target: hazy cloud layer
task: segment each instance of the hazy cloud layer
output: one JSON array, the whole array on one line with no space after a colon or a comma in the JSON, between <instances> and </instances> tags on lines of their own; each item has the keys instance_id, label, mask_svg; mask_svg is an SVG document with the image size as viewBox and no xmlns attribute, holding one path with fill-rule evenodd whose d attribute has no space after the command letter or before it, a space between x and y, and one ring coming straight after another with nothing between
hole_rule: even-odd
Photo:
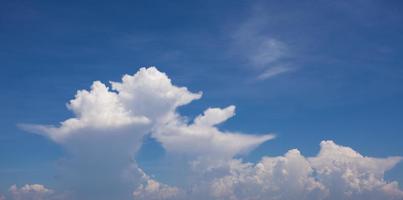
<instances>
[{"instance_id":1,"label":"hazy cloud layer","mask_svg":"<svg viewBox=\"0 0 403 200\"><path fill-rule=\"evenodd\" d=\"M318 155L314 157L305 157L296 149L288 151L284 156L274 157L264 157L257 163L246 163L233 157L248 152L264 142L274 138L271 134L256 135L220 130L217 126L235 115L235 106L231 105L224 108L208 108L190 122L188 118L179 114L176 109L202 97L202 92L192 93L185 87L174 86L167 75L159 71L154 67L140 69L135 75L124 75L121 82L111 82L111 88L96 80L90 90L79 90L74 98L66 106L74 113L74 117L66 120L55 126L43 125L20 125L26 130L44 135L62 146L66 151L66 157L60 161L60 187L72 193L73 199L225 199L233 200L304 199L403 199L403 193L398 187L397 182L387 182L384 178L384 173L400 161L402 157L375 158L363 156L350 148L338 145L331 141L323 141ZM170 156L184 156L184 160L179 164L190 171L184 174L189 181L181 186L173 186L160 182L157 177L149 177L137 164L134 157L142 143L143 137L148 134L159 141ZM56 193L42 185L27 185L20 188L13 186L9 189L11 199L44 199Z\"/></svg>"}]
</instances>

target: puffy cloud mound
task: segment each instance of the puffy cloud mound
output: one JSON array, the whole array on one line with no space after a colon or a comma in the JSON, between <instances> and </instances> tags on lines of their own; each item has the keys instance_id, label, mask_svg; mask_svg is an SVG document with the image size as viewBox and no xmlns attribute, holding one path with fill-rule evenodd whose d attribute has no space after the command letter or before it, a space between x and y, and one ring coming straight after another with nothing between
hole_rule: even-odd
<instances>
[{"instance_id":1,"label":"puffy cloud mound","mask_svg":"<svg viewBox=\"0 0 403 200\"><path fill-rule=\"evenodd\" d=\"M173 84L166 74L159 71L154 66L149 68L141 68L135 75L124 75L121 82L111 82L112 86L118 93L120 100L125 104L126 108L134 112L147 117L154 121L161 120L165 117L170 117L175 111L177 107L187 104L194 100L200 99L202 95L202 92L196 93L189 92L186 87L178 87Z\"/></svg>"},{"instance_id":2,"label":"puffy cloud mound","mask_svg":"<svg viewBox=\"0 0 403 200\"><path fill-rule=\"evenodd\" d=\"M343 199L403 199L403 191L399 190L398 186L396 182L386 182L383 178L384 172L397 164L403 158L399 157L377 158L365 157L348 147L340 146L331 141L323 141L321 144L321 150L317 156L309 158L304 157L298 150L294 149L287 152L284 156L274 157L263 157L261 161L254 165L249 163L233 162L230 166L228 175L218 178L211 182L211 193L215 198L220 199L242 200L243 199L265 200L276 199L326 199L332 200Z\"/></svg>"},{"instance_id":3,"label":"puffy cloud mound","mask_svg":"<svg viewBox=\"0 0 403 200\"><path fill-rule=\"evenodd\" d=\"M19 188L15 185L12 185L9 190L11 194L11 198L14 200L45 200L56 199L54 195L53 197L54 191L50 189L49 189L42 185L38 184L27 184Z\"/></svg>"},{"instance_id":4,"label":"puffy cloud mound","mask_svg":"<svg viewBox=\"0 0 403 200\"><path fill-rule=\"evenodd\" d=\"M75 96L75 99L72 99L67 106L76 116L75 118L71 118L63 121L59 127L39 125L23 125L23 128L48 136L53 140L57 142L63 142L76 134L87 134L91 131L86 130L98 130L113 129L133 125L143 125L148 123L149 119L143 116L138 116L130 110L126 109L122 102L120 101L117 93L109 91L109 88L99 81L95 81L92 85L90 91L84 90L79 90ZM115 131L109 131L113 134L117 134Z\"/></svg>"},{"instance_id":5,"label":"puffy cloud mound","mask_svg":"<svg viewBox=\"0 0 403 200\"><path fill-rule=\"evenodd\" d=\"M134 199L139 200L165 200L172 199L172 200L180 198L180 191L179 189L175 187L171 187L165 184L159 183L158 181L151 179L149 179L145 184L141 184L133 193L133 195Z\"/></svg>"},{"instance_id":6,"label":"puffy cloud mound","mask_svg":"<svg viewBox=\"0 0 403 200\"><path fill-rule=\"evenodd\" d=\"M342 198L347 199L399 199L403 199L403 192L398 189L397 182L386 183L383 178L385 172L393 167L402 160L402 157L374 158L361 156L359 153L348 147L340 146L331 141L321 141L321 149L317 157L309 158L311 165L315 170L317 180L326 185L332 196L332 199L338 199Z\"/></svg>"},{"instance_id":7,"label":"puffy cloud mound","mask_svg":"<svg viewBox=\"0 0 403 200\"><path fill-rule=\"evenodd\" d=\"M138 169L139 174L141 177L141 182L138 187L134 190L132 194L134 199L139 200L176 200L180 198L183 198L183 194L181 190L180 189L176 187L172 187L165 184L161 183L156 180L153 179L145 173L140 169Z\"/></svg>"},{"instance_id":8,"label":"puffy cloud mound","mask_svg":"<svg viewBox=\"0 0 403 200\"><path fill-rule=\"evenodd\" d=\"M66 188L74 193L74 199L151 199L196 199L261 200L280 199L403 199L403 193L399 188L397 182L388 182L384 180L384 173L400 161L401 157L377 158L365 157L350 148L337 145L331 141L322 141L320 153L314 157L304 157L298 150L294 149L279 157L264 157L256 164L243 162L233 158L237 155L244 154L266 141L275 137L270 134L247 134L231 131L220 130L217 126L235 115L235 106L231 105L225 108L209 108L195 118L191 122L177 112L177 108L200 98L203 94L190 92L186 87L175 86L165 73L160 72L154 67L142 68L133 75L124 75L120 82L111 82L111 88L99 81L95 81L89 90L79 90L67 106L75 115L55 126L43 125L21 125L24 129L44 135L62 146L66 151L66 157L60 161L60 187ZM175 186L170 186L148 176L138 166L134 158L143 141L143 137L148 134L159 141L168 153L167 158L172 155L185 158L185 162L176 163L180 167L168 171L173 172L178 171L178 180L188 180L189 186L180 188ZM13 199L50 199L54 192L40 185L27 185L20 188L13 186L9 189Z\"/></svg>"}]
</instances>

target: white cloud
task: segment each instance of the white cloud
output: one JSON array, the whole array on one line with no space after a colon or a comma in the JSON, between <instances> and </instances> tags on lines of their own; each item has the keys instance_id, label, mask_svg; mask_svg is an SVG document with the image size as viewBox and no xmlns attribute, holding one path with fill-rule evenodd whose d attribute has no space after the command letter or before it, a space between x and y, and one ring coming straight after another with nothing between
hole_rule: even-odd
<instances>
[{"instance_id":1,"label":"white cloud","mask_svg":"<svg viewBox=\"0 0 403 200\"><path fill-rule=\"evenodd\" d=\"M221 123L225 121L231 117L235 115L235 106L231 105L226 108L222 109L216 108L210 108L205 111L203 115L200 115L195 118L194 123L197 126L202 126L200 127L207 126L213 126Z\"/></svg>"},{"instance_id":2,"label":"white cloud","mask_svg":"<svg viewBox=\"0 0 403 200\"><path fill-rule=\"evenodd\" d=\"M141 182L137 188L133 191L132 196L135 200L177 200L183 198L183 191L176 187L169 186L158 181L153 179L145 173L139 168L138 167L138 171L141 178Z\"/></svg>"},{"instance_id":3,"label":"white cloud","mask_svg":"<svg viewBox=\"0 0 403 200\"><path fill-rule=\"evenodd\" d=\"M96 190L108 190L110 196L102 199L112 198L116 194L122 192L124 187L128 190L139 182L136 163L133 158L141 144L143 135L151 132L168 150L178 150L179 153L188 151L198 155L205 155L211 153L230 158L235 154L244 152L271 138L271 135L262 136L244 135L238 133L222 132L213 126L222 122L233 115L235 107L231 106L225 109L209 109L202 115L195 119L195 124L187 125L181 116L176 112L176 108L189 103L194 100L201 98L201 93L191 93L184 87L178 87L172 84L170 79L164 73L160 72L154 67L142 68L134 75L124 75L121 82L111 82L113 90L109 89L106 85L98 81L94 82L90 90L79 90L76 95L67 106L74 113L74 117L61 122L60 126L24 125L22 127L32 132L42 134L59 143L65 148L68 156L60 161L60 178L61 182L76 191L79 195L89 198L101 198L92 193ZM124 177L128 174L135 174L130 178ZM189 147L184 142L194 143Z\"/></svg>"},{"instance_id":4,"label":"white cloud","mask_svg":"<svg viewBox=\"0 0 403 200\"><path fill-rule=\"evenodd\" d=\"M28 130L43 134L49 137L56 142L62 142L75 134L83 134L83 130L90 129L99 130L112 129L127 126L142 126L149 123L149 119L140 115L136 115L130 110L126 109L120 100L118 94L110 91L109 88L99 81L95 81L92 85L90 91L84 90L79 90L75 96L75 99L71 100L67 106L74 113L76 117L63 121L59 127L39 125L22 125L22 127Z\"/></svg>"},{"instance_id":5,"label":"white cloud","mask_svg":"<svg viewBox=\"0 0 403 200\"><path fill-rule=\"evenodd\" d=\"M174 86L166 75L160 72L154 67L142 68L135 75L124 75L121 82L112 82L113 91L100 81L95 81L90 90L79 90L74 99L66 106L74 113L74 117L61 122L60 126L28 125L21 126L26 130L44 135L62 145L68 155L60 162L60 182L73 190L82 198L87 199L99 199L126 198L126 196L115 196L123 193L129 196L133 187L140 181L136 164L133 158L141 145L143 136L151 131L153 126L159 122L174 116L176 107L186 104L193 100L201 97L201 93L191 93L186 88ZM101 195L94 191L108 191L107 195Z\"/></svg>"},{"instance_id":6,"label":"white cloud","mask_svg":"<svg viewBox=\"0 0 403 200\"><path fill-rule=\"evenodd\" d=\"M163 119L160 119L172 115L177 107L187 104L194 100L200 99L202 95L202 92L196 93L189 92L186 87L178 87L172 84L171 81L166 74L159 71L154 67L142 68L135 74L133 76L129 75L124 75L121 82L111 82L113 88L118 92L120 100L125 104L126 108L131 110L136 113L143 115L154 121Z\"/></svg>"},{"instance_id":7,"label":"white cloud","mask_svg":"<svg viewBox=\"0 0 403 200\"><path fill-rule=\"evenodd\" d=\"M230 106L224 109L210 108L195 119L193 124L187 125L183 118L176 113L176 108L189 103L194 100L201 98L201 93L191 93L184 87L179 87L172 85L171 81L165 74L160 72L154 67L142 68L134 75L124 75L121 82L111 82L114 91L110 91L104 84L98 81L94 82L90 91L82 90L78 91L74 99L69 102L68 107L77 116L61 123L61 127L54 127L39 125L24 125L29 129L46 135L57 142L72 143L78 150L77 143L81 145L83 140L93 141L98 143L101 141L110 142L117 136L128 134L143 136L145 132L151 131L153 136L161 142L168 151L187 153L195 155L208 154L230 158L239 153L244 153L263 142L273 138L272 134L260 136L220 131L214 126L223 122L234 115L235 106ZM147 127L147 122L153 125L140 131L142 127Z\"/></svg>"},{"instance_id":8,"label":"white cloud","mask_svg":"<svg viewBox=\"0 0 403 200\"><path fill-rule=\"evenodd\" d=\"M279 65L281 66L277 66L271 67L262 72L258 77L258 79L265 80L263 79L268 79L270 78L286 72L290 72L289 71L294 69L290 68L287 66Z\"/></svg>"},{"instance_id":9,"label":"white cloud","mask_svg":"<svg viewBox=\"0 0 403 200\"><path fill-rule=\"evenodd\" d=\"M250 54L248 57L249 61L254 65L259 67L270 68L272 66L268 66L278 61L286 56L287 56L287 50L288 52L286 45L278 40L271 38L260 36L251 36L254 37L255 42L252 42L256 44L255 48L250 52Z\"/></svg>"},{"instance_id":10,"label":"white cloud","mask_svg":"<svg viewBox=\"0 0 403 200\"><path fill-rule=\"evenodd\" d=\"M328 187L333 199L337 199L339 196L348 199L357 199L361 198L374 199L384 199L403 198L403 192L398 189L395 182L387 183L383 178L385 172L395 166L403 158L399 157L377 158L365 157L350 148L337 145L331 141L323 141L321 144L321 149L317 157L309 158L309 160L317 175L318 180Z\"/></svg>"},{"instance_id":11,"label":"white cloud","mask_svg":"<svg viewBox=\"0 0 403 200\"><path fill-rule=\"evenodd\" d=\"M154 67L140 69L135 75L124 75L121 82L111 82L112 89L96 80L89 91L83 90L78 91L74 99L69 102L68 107L75 116L62 122L59 126L28 125L22 126L27 130L47 136L65 149L67 156L60 161L60 186L65 187L75 193L75 199L126 199L130 198L145 199L244 199L259 200L280 199L403 199L403 193L398 187L397 182L388 182L384 180L384 173L400 161L401 157L377 158L365 157L350 148L337 145L330 141L322 141L320 153L314 157L305 157L297 150L291 150L283 156L275 157L264 157L257 164L245 163L240 160L235 160L234 156L246 153L262 143L273 138L272 134L260 135L244 134L237 132L220 130L217 126L235 115L235 106L231 105L225 108L208 108L191 122L177 112L177 108L201 98L202 93L192 93L186 88L173 85L167 75L159 71ZM177 164L182 167L170 170L190 170L185 173L179 173L181 180L189 180L189 186L181 188L168 185L148 176L138 167L134 157L146 134L150 134L161 143L169 155L185 155L185 162ZM13 198L40 198L44 195L50 195L53 191L39 185L28 185L21 188L14 186L10 188Z\"/></svg>"},{"instance_id":12,"label":"white cloud","mask_svg":"<svg viewBox=\"0 0 403 200\"><path fill-rule=\"evenodd\" d=\"M133 195L134 199L139 200L167 200L171 199L173 200L178 199L181 194L179 189L175 187L171 187L165 184L163 184L155 180L151 179L148 179L146 183L142 184L139 186L137 188L133 193Z\"/></svg>"},{"instance_id":13,"label":"white cloud","mask_svg":"<svg viewBox=\"0 0 403 200\"><path fill-rule=\"evenodd\" d=\"M9 190L11 194L11 198L14 200L48 200L53 199L52 195L54 194L54 191L45 187L45 186L38 184L27 184L19 188L15 185L12 185Z\"/></svg>"},{"instance_id":14,"label":"white cloud","mask_svg":"<svg viewBox=\"0 0 403 200\"><path fill-rule=\"evenodd\" d=\"M203 115L197 116L192 124L188 124L179 117L158 126L151 135L161 142L164 147L167 151L182 154L192 155L195 159L201 156L204 158L229 159L238 154L245 153L260 144L275 137L272 135L256 135L244 134L233 132L222 132L215 126L225 121L229 118L235 115L235 106L230 106L224 109L216 108L210 108L205 111Z\"/></svg>"},{"instance_id":15,"label":"white cloud","mask_svg":"<svg viewBox=\"0 0 403 200\"><path fill-rule=\"evenodd\" d=\"M268 79L281 74L292 71L294 68L289 60L293 54L289 46L285 42L274 37L266 30L268 26L268 17L264 11L255 8L254 12L235 29L232 34L232 50L239 58L243 58L253 70L257 70L259 74L257 78L261 80Z\"/></svg>"},{"instance_id":16,"label":"white cloud","mask_svg":"<svg viewBox=\"0 0 403 200\"><path fill-rule=\"evenodd\" d=\"M299 151L295 149L288 152L283 156L275 157L264 157L258 164L238 163L230 167L229 174L223 177L217 178L211 183L211 194L218 199L229 199L233 200L250 199L261 200L280 199L327 199L331 200L342 199L403 199L403 193L398 187L396 182L386 182L383 178L384 172L398 163L403 158L399 157L379 158L364 157L350 148L337 145L331 141L323 141L321 144L321 151L317 156L309 158L302 156Z\"/></svg>"},{"instance_id":17,"label":"white cloud","mask_svg":"<svg viewBox=\"0 0 403 200\"><path fill-rule=\"evenodd\" d=\"M403 157L376 158L363 156L350 148L338 145L331 141L322 141L319 155L312 157L305 157L296 149L289 150L285 155L274 157L264 157L257 163L246 163L236 159L226 160L218 165L210 166L213 168L197 168L195 181L187 187L179 188L166 185L161 186L151 181L148 185L143 185L134 192L138 196L158 199L158 194L161 200L163 194L180 194L173 199L189 199L242 200L246 199L257 200L334 200L342 199L359 200L376 200L380 199L391 200L398 200L403 199L403 191L399 189L398 183L394 181L389 182L384 179L384 173L401 161ZM167 192L160 188L167 188Z\"/></svg>"}]
</instances>

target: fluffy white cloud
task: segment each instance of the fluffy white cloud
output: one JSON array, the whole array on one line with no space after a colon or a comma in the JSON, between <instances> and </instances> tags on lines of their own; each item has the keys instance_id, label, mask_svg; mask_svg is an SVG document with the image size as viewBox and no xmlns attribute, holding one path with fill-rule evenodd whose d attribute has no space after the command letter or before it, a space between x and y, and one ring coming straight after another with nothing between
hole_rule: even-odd
<instances>
[{"instance_id":1,"label":"fluffy white cloud","mask_svg":"<svg viewBox=\"0 0 403 200\"><path fill-rule=\"evenodd\" d=\"M395 166L403 158L399 157L377 158L365 157L348 147L340 146L331 141L323 141L321 144L321 149L317 157L309 158L311 165L315 170L317 179L326 186L330 192L332 199L340 199L339 197L346 199L403 199L403 192L398 189L396 182L387 183L383 178L385 172Z\"/></svg>"},{"instance_id":2,"label":"fluffy white cloud","mask_svg":"<svg viewBox=\"0 0 403 200\"><path fill-rule=\"evenodd\" d=\"M88 131L82 131L91 129L98 130L112 129L126 126L143 125L149 123L149 119L143 116L137 115L130 110L127 109L119 99L118 94L109 90L104 84L96 80L92 85L90 91L82 90L77 91L75 98L71 100L67 106L77 116L63 121L59 127L39 125L21 125L26 129L40 134L44 134L53 140L59 142L63 142L76 134L88 134ZM113 131L110 131L111 134L117 134Z\"/></svg>"},{"instance_id":3,"label":"fluffy white cloud","mask_svg":"<svg viewBox=\"0 0 403 200\"><path fill-rule=\"evenodd\" d=\"M342 199L403 199L403 193L398 187L396 182L387 183L383 178L384 172L392 167L402 159L401 157L391 157L382 159L378 158L364 157L350 148L337 145L331 141L322 141L320 153L316 157L307 158L301 155L299 151L295 149L289 151L284 156L274 157L264 157L258 164L237 163L230 165L229 175L218 178L211 182L211 193L215 198L220 199L242 200L243 199L265 200L274 199L327 199L331 200Z\"/></svg>"},{"instance_id":4,"label":"fluffy white cloud","mask_svg":"<svg viewBox=\"0 0 403 200\"><path fill-rule=\"evenodd\" d=\"M133 195L134 199L139 200L176 200L182 197L181 191L176 187L172 187L162 183L150 178L149 177L147 181L146 182L141 184L137 187L133 193Z\"/></svg>"},{"instance_id":5,"label":"fluffy white cloud","mask_svg":"<svg viewBox=\"0 0 403 200\"><path fill-rule=\"evenodd\" d=\"M246 153L262 143L273 138L271 134L260 135L244 134L237 132L219 130L217 126L235 115L235 105L224 108L209 108L190 122L176 111L177 108L200 98L202 93L192 93L186 88L173 85L167 75L159 71L154 67L140 69L135 75L124 75L121 82L111 82L111 89L99 81L95 81L90 90L80 90L67 106L75 116L62 122L57 126L31 125L22 125L27 130L44 135L61 145L66 151L67 156L60 161L60 174L58 178L60 185L75 193L74 199L126 199L130 198L141 199L218 199L240 200L283 199L403 199L403 193L399 188L397 182L388 182L384 180L384 173L400 161L401 157L379 158L364 157L350 148L337 145L330 141L322 141L320 153L314 157L306 158L297 150L291 150L283 156L262 158L257 164L245 163L238 160L234 160L234 156ZM169 171L187 171L179 174L183 180L189 180L190 186L181 188L161 183L145 174L137 165L134 157L147 133L160 142L169 155L185 156L185 162L179 163L181 167ZM39 199L47 195L52 195L52 191L40 185L28 185L21 188L14 186L10 188L13 198L23 198Z\"/></svg>"},{"instance_id":6,"label":"fluffy white cloud","mask_svg":"<svg viewBox=\"0 0 403 200\"><path fill-rule=\"evenodd\" d=\"M194 100L201 98L201 93L190 93L187 88L174 86L167 75L159 71L154 67L142 68L134 75L124 75L121 82L111 82L112 90L98 80L93 83L90 90L79 90L73 99L66 106L74 113L74 117L61 122L59 126L35 125L22 125L27 130L44 135L62 145L67 152L68 156L60 162L61 173L60 178L61 182L85 198L102 198L89 194L94 194L96 190L108 190L111 198L116 194L133 187L140 180L133 175L131 179L126 177L127 174L137 174L137 167L133 158L141 144L144 135L151 132L168 150L174 149L183 152L187 151L197 154L213 153L219 155L223 154L230 158L234 155L248 150L272 137L273 136L255 136L221 132L213 126L222 122L234 114L234 105L224 109L209 109L202 115L196 118L194 124L188 126L181 116L176 112L176 108L189 103ZM151 181L144 188L151 188L153 182ZM195 146L186 146L193 142ZM165 188L160 184L161 189ZM104 196L103 199L110 198Z\"/></svg>"},{"instance_id":7,"label":"fluffy white cloud","mask_svg":"<svg viewBox=\"0 0 403 200\"><path fill-rule=\"evenodd\" d=\"M172 187L165 185L161 186L157 183L152 181L138 188L134 193L136 197L163 199L163 194L180 194L173 199L187 199L246 200L317 200L336 200L340 199L361 200L376 200L380 199L391 200L398 200L403 199L403 192L399 188L398 183L394 181L390 182L384 180L384 173L401 161L403 157L376 158L363 156L350 148L338 145L331 141L322 141L319 155L312 157L305 157L296 149L289 150L284 156L272 157L264 157L257 163L246 163L236 159L226 160L219 165L215 164L208 169L197 168L196 179L191 185L183 188Z\"/></svg>"},{"instance_id":8,"label":"fluffy white cloud","mask_svg":"<svg viewBox=\"0 0 403 200\"><path fill-rule=\"evenodd\" d=\"M95 81L92 86L90 91L82 90L78 91L74 99L69 102L68 107L75 115L75 117L63 121L60 126L25 125L24 128L47 136L56 142L61 144L68 155L59 162L59 179L62 183L64 187L70 188L76 192L78 196L90 199L105 199L113 197L125 190L128 196L133 185L133 180L128 180L123 176L128 170L132 170L130 166L135 162L130 157L133 157L141 145L142 137L149 131L151 122L147 117L140 115L129 109L124 104L120 99L118 93L112 91L99 81ZM107 195L99 195L96 190L105 191L109 191Z\"/></svg>"},{"instance_id":9,"label":"fluffy white cloud","mask_svg":"<svg viewBox=\"0 0 403 200\"><path fill-rule=\"evenodd\" d=\"M132 197L136 200L177 200L183 198L183 191L176 187L169 186L158 181L152 178L139 168L138 167L138 172L141 180L140 183L136 189L132 192Z\"/></svg>"},{"instance_id":10,"label":"fluffy white cloud","mask_svg":"<svg viewBox=\"0 0 403 200\"><path fill-rule=\"evenodd\" d=\"M14 200L47 200L54 199L53 195L54 191L45 187L45 186L38 184L27 184L19 188L16 185L12 185L9 190L11 194L11 198Z\"/></svg>"},{"instance_id":11,"label":"fluffy white cloud","mask_svg":"<svg viewBox=\"0 0 403 200\"><path fill-rule=\"evenodd\" d=\"M173 115L177 107L187 104L194 100L200 99L202 95L202 92L196 93L189 92L186 87L178 87L173 84L166 74L159 71L154 66L149 68L141 68L135 75L124 75L121 82L111 82L113 88L118 92L120 100L125 104L126 108L134 112L147 117L154 121L159 120L164 120L161 118Z\"/></svg>"},{"instance_id":12,"label":"fluffy white cloud","mask_svg":"<svg viewBox=\"0 0 403 200\"><path fill-rule=\"evenodd\" d=\"M141 144L143 136L151 131L155 123L173 114L176 107L187 103L194 99L200 98L201 94L190 93L186 88L173 86L166 75L152 67L142 69L132 76L128 75L124 76L121 83L112 82L113 90L109 89L106 85L98 81L94 82L90 90L79 90L76 95L67 106L74 113L74 117L61 122L60 126L28 125L22 125L27 130L44 135L62 145L68 155L60 162L60 172L59 179L62 185L71 189L82 199L98 199L127 198L131 193L132 188L140 181L134 157ZM95 191L108 191L107 195L101 194ZM118 194L127 194L122 196Z\"/></svg>"},{"instance_id":13,"label":"fluffy white cloud","mask_svg":"<svg viewBox=\"0 0 403 200\"><path fill-rule=\"evenodd\" d=\"M77 142L82 146L83 141L97 146L93 143L111 142L116 138L122 140L121 136L125 134L142 136L147 132L151 131L153 136L161 142L168 151L184 152L196 155L201 154L209 154L231 158L236 154L245 152L267 140L272 139L274 135L261 135L261 136L219 131L215 126L223 122L235 114L235 106L230 106L224 109L216 108L208 108L203 115L196 117L193 124L188 125L184 119L176 112L176 108L189 103L194 100L201 98L201 93L191 93L184 87L178 87L173 85L167 75L159 71L154 67L149 68L141 68L135 75L124 75L121 82L111 82L113 90L112 91L102 83L98 81L94 82L90 91L84 90L79 90L74 99L69 102L68 107L74 113L76 117L63 121L59 127L38 125L24 125L26 129L46 135L58 142L69 143L74 146L73 150L81 148L76 146Z\"/></svg>"}]
</instances>

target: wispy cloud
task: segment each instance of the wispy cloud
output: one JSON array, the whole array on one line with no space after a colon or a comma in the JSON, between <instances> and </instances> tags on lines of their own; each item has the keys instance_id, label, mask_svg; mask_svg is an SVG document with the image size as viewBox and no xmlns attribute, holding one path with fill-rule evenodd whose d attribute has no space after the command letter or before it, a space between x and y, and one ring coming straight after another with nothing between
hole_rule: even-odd
<instances>
[{"instance_id":1,"label":"wispy cloud","mask_svg":"<svg viewBox=\"0 0 403 200\"><path fill-rule=\"evenodd\" d=\"M268 79L281 74L292 71L293 65L290 59L292 56L292 52L286 42L280 40L274 37L267 29L269 27L268 22L268 16L261 11L255 9L250 16L236 27L232 34L232 47L231 51L233 52L242 59L246 61L247 65L256 70L260 74L256 77L261 80Z\"/></svg>"},{"instance_id":2,"label":"wispy cloud","mask_svg":"<svg viewBox=\"0 0 403 200\"><path fill-rule=\"evenodd\" d=\"M258 79L262 80L271 78L272 77L279 75L283 73L289 72L294 69L285 65L278 65L280 66L275 66L267 68L266 70L261 73L258 77Z\"/></svg>"}]
</instances>

